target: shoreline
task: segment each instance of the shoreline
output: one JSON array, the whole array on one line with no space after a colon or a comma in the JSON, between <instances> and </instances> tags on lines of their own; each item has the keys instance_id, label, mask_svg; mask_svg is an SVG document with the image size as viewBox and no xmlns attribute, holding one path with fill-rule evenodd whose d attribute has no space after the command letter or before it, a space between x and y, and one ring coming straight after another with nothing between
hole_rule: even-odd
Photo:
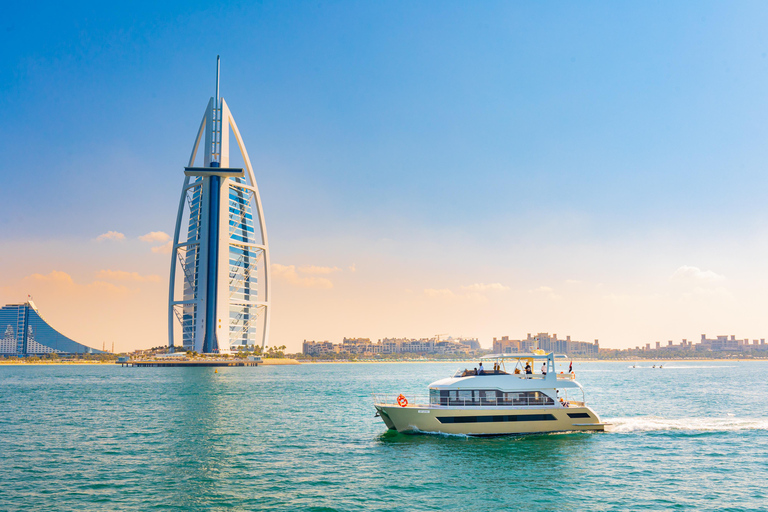
<instances>
[{"instance_id":1,"label":"shoreline","mask_svg":"<svg viewBox=\"0 0 768 512\"><path fill-rule=\"evenodd\" d=\"M259 366L291 366L309 364L392 364L439 363L476 364L479 359L445 360L354 360L326 360L318 361L306 360L269 358L262 360ZM704 362L766 362L768 358L753 358L741 359L733 358L661 359L582 359L574 358L573 361L577 363L625 363L629 364L644 363L665 365L671 363ZM0 361L0 366L55 366L78 365L106 365L117 366L117 361L36 361L30 362L14 360L15 361Z\"/></svg>"},{"instance_id":2,"label":"shoreline","mask_svg":"<svg viewBox=\"0 0 768 512\"><path fill-rule=\"evenodd\" d=\"M692 362L763 362L768 361L768 358L759 358L740 359L730 358L718 359L712 358L690 359L615 359L608 360L604 359L584 359L572 358L575 363L583 362L598 363L620 363L624 362L629 364L636 363L662 364ZM341 360L336 361L326 360L319 361L303 360L298 360L300 364L364 364L403 363L407 364L416 363L445 363L476 364L480 358L476 359L448 360L368 360L359 361Z\"/></svg>"},{"instance_id":3,"label":"shoreline","mask_svg":"<svg viewBox=\"0 0 768 512\"><path fill-rule=\"evenodd\" d=\"M15 361L0 361L0 366L58 366L73 365L77 366L84 365L116 365L116 361L50 361L52 362L44 361L35 361L31 362Z\"/></svg>"},{"instance_id":4,"label":"shoreline","mask_svg":"<svg viewBox=\"0 0 768 512\"><path fill-rule=\"evenodd\" d=\"M21 360L15 360L11 361L0 361L0 366L54 366L77 365L106 365L117 366L119 362L115 361L36 361L28 362ZM302 363L294 359L270 359L263 359L258 366L272 366L295 365Z\"/></svg>"}]
</instances>

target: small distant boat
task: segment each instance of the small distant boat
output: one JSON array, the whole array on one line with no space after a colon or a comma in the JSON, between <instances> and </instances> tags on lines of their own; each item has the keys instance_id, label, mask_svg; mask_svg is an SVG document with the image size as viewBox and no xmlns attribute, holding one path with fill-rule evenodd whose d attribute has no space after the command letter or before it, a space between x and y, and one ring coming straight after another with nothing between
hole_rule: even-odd
<instances>
[{"instance_id":1,"label":"small distant boat","mask_svg":"<svg viewBox=\"0 0 768 512\"><path fill-rule=\"evenodd\" d=\"M525 354L501 354L482 357L487 361L495 361L494 371L459 370L451 377L429 384L429 399L421 401L401 394L397 397L374 395L374 407L389 429L404 433L417 433L421 432L470 435L475 436L574 431L603 431L605 426L594 411L585 404L583 387L576 381L574 373L555 373L555 353ZM533 367L536 360L545 362L546 373L536 374L520 371L524 366ZM504 362L511 359L516 361L514 373L507 373ZM580 401L569 399L568 392L581 394Z\"/></svg>"}]
</instances>

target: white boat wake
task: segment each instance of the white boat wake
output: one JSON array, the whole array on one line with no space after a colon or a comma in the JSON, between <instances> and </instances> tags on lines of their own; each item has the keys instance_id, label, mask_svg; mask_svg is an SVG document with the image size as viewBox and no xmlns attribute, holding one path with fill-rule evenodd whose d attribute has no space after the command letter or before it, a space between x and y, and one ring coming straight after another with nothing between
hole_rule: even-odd
<instances>
[{"instance_id":1,"label":"white boat wake","mask_svg":"<svg viewBox=\"0 0 768 512\"><path fill-rule=\"evenodd\" d=\"M673 366L672 365L668 366L662 363L662 365L650 366L646 366L634 365L628 366L628 368L635 369L688 369L707 369L736 368L736 365L728 366L719 365L717 366L712 365L710 366L699 365Z\"/></svg>"},{"instance_id":2,"label":"white boat wake","mask_svg":"<svg viewBox=\"0 0 768 512\"><path fill-rule=\"evenodd\" d=\"M606 428L607 432L621 433L659 431L704 432L755 430L768 430L768 418L737 418L730 415L728 417L718 418L665 418L653 416L614 418L603 420L609 424Z\"/></svg>"}]
</instances>

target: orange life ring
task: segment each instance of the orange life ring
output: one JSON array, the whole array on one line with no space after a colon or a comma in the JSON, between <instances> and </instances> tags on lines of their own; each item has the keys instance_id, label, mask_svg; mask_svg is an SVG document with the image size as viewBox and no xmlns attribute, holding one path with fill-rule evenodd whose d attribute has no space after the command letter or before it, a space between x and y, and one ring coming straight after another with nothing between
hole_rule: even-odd
<instances>
[{"instance_id":1,"label":"orange life ring","mask_svg":"<svg viewBox=\"0 0 768 512\"><path fill-rule=\"evenodd\" d=\"M404 395L400 394L397 398L397 403L402 407L406 407L408 403L408 401Z\"/></svg>"}]
</instances>

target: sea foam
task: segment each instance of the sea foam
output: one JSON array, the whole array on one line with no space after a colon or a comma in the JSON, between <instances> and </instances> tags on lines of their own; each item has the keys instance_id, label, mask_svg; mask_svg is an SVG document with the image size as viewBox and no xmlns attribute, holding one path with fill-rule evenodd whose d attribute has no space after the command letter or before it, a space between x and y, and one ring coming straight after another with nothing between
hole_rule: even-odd
<instances>
[{"instance_id":1,"label":"sea foam","mask_svg":"<svg viewBox=\"0 0 768 512\"><path fill-rule=\"evenodd\" d=\"M644 416L640 417L627 417L606 419L608 432L621 433L655 431L674 431L705 432L753 430L768 430L768 418L737 418L732 416L720 418L666 418L654 416Z\"/></svg>"}]
</instances>

